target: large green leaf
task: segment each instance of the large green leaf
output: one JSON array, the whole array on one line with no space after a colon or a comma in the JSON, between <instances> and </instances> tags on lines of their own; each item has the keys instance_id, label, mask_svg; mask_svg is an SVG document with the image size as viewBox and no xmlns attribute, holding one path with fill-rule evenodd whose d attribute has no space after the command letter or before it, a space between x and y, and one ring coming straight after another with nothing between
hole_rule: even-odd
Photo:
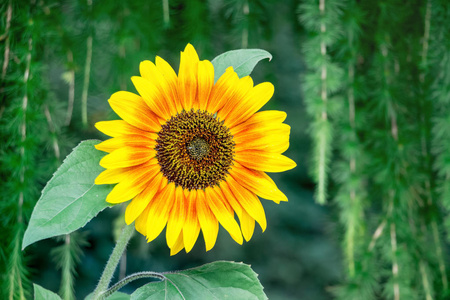
<instances>
[{"instance_id":1,"label":"large green leaf","mask_svg":"<svg viewBox=\"0 0 450 300\"><path fill-rule=\"evenodd\" d=\"M61 300L61 298L56 294L36 284L33 284L34 292L34 300Z\"/></svg>"},{"instance_id":2,"label":"large green leaf","mask_svg":"<svg viewBox=\"0 0 450 300\"><path fill-rule=\"evenodd\" d=\"M99 164L100 159L106 154L98 150L93 146L101 142L96 140L88 140L80 143L67 157L44 188L41 196L34 209L27 229L24 235L22 249L37 241L47 238L70 233L82 227L101 211L112 205L105 201L107 195L112 189L113 185L95 185L93 180L104 170Z\"/></svg>"},{"instance_id":3,"label":"large green leaf","mask_svg":"<svg viewBox=\"0 0 450 300\"><path fill-rule=\"evenodd\" d=\"M232 66L234 70L240 78L250 75L256 65L260 60L268 58L270 60L272 59L272 55L268 52L264 50L258 49L242 49L238 50L234 50L226 52L218 56L211 61L214 67L215 78L215 82L219 79L221 75L225 72L228 67Z\"/></svg>"},{"instance_id":4,"label":"large green leaf","mask_svg":"<svg viewBox=\"0 0 450 300\"><path fill-rule=\"evenodd\" d=\"M114 293L106 298L106 300L129 300L131 296L125 293L117 292Z\"/></svg>"},{"instance_id":5,"label":"large green leaf","mask_svg":"<svg viewBox=\"0 0 450 300\"><path fill-rule=\"evenodd\" d=\"M106 297L106 300L130 300L130 297L132 297L128 294L120 292L116 292L110 295L111 296ZM93 293L90 294L83 299L85 300L92 300Z\"/></svg>"},{"instance_id":6,"label":"large green leaf","mask_svg":"<svg viewBox=\"0 0 450 300\"><path fill-rule=\"evenodd\" d=\"M248 265L241 263L218 261L195 268L177 272L163 273L166 279L158 282L150 283L136 290L131 296L131 300L149 300L168 299L175 300L179 299L183 300L210 299L267 299L256 273Z\"/></svg>"}]
</instances>

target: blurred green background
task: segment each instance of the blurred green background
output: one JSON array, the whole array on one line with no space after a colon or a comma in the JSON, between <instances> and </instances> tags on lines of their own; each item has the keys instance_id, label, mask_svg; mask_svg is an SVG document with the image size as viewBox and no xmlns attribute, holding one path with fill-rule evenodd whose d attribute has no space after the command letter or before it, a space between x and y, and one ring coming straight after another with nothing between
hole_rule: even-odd
<instances>
[{"instance_id":1,"label":"blurred green background","mask_svg":"<svg viewBox=\"0 0 450 300\"><path fill-rule=\"evenodd\" d=\"M22 286L30 299L30 281L57 292L61 285L60 255L54 249L64 246L64 239L43 240L20 252L21 236L42 188L71 149L84 139L107 139L93 127L96 121L118 118L108 106L108 97L117 90L135 91L129 77L139 74L139 62L161 56L178 71L179 55L187 43L192 43L202 59L210 60L228 50L244 48L266 49L274 59L261 61L252 73L255 83L270 81L275 85L275 95L264 108L287 111L287 122L291 127L291 146L285 154L299 164L293 171L270 175L290 200L279 205L263 200L269 226L263 235L258 226L250 242L238 245L221 228L216 246L205 254L202 237L189 254L181 253L171 258L163 234L148 245L143 236L136 234L127 250L126 274L144 270L163 271L183 269L218 260L238 261L250 264L259 277L269 299L448 299L447 266L449 255L445 234L450 185L450 122L448 118L450 98L449 59L450 5L445 1L338 1L264 0L60 1L42 0L34 1L11 0L0 3L0 45L2 71L0 121L1 265L4 299L19 299ZM114 232L122 217L124 206L117 206L101 213L71 238L74 249L79 242L82 253L73 249L72 257L77 257L75 295L80 300L94 289L114 244ZM129 293L148 281L139 279L121 290ZM315 190L316 182L326 183L328 195ZM87 118L85 124L82 115L83 100L87 102ZM327 206L315 203L322 195L327 199ZM321 169L330 179L321 182ZM400 268L398 274L392 271L394 265ZM117 270L116 280L125 273ZM372 236L378 228L380 236Z\"/></svg>"}]
</instances>

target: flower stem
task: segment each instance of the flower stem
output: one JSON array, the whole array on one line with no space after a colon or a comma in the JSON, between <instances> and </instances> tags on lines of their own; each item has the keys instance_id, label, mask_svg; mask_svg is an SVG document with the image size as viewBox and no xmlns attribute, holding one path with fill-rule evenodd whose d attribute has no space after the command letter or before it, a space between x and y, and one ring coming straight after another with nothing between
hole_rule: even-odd
<instances>
[{"instance_id":1,"label":"flower stem","mask_svg":"<svg viewBox=\"0 0 450 300\"><path fill-rule=\"evenodd\" d=\"M126 247L134 232L134 224L125 226L109 259L97 286L93 293L93 300L101 299L105 296L104 294L107 290L110 282L119 262L122 255Z\"/></svg>"},{"instance_id":2,"label":"flower stem","mask_svg":"<svg viewBox=\"0 0 450 300\"><path fill-rule=\"evenodd\" d=\"M163 274L155 272L147 271L149 272L141 272L130 275L126 277L114 285L105 292L104 296L107 297L111 295L118 290L129 283L135 280L145 278L154 278L158 279L163 280L167 279Z\"/></svg>"}]
</instances>

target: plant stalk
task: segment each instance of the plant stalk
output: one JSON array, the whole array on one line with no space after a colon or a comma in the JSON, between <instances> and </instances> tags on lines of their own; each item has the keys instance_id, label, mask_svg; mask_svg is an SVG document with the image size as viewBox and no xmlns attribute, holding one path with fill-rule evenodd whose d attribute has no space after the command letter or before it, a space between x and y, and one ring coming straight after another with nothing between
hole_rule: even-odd
<instances>
[{"instance_id":1,"label":"plant stalk","mask_svg":"<svg viewBox=\"0 0 450 300\"><path fill-rule=\"evenodd\" d=\"M98 284L96 288L93 293L92 300L102 299L105 297L104 293L108 290L109 284L117 267L121 257L126 248L126 247L134 232L134 224L125 226L109 259Z\"/></svg>"}]
</instances>

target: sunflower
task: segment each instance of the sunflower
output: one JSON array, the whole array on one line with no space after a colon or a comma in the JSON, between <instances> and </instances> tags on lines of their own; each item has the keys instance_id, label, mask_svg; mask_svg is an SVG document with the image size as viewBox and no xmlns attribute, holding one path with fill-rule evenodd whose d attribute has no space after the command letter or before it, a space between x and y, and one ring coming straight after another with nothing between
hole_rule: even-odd
<instances>
[{"instance_id":1,"label":"sunflower","mask_svg":"<svg viewBox=\"0 0 450 300\"><path fill-rule=\"evenodd\" d=\"M145 236L148 242L152 241L166 228L166 239L172 256L184 248L187 253L191 250L202 230L207 252L215 245L220 223L237 243L250 240L253 234L256 220L264 232L267 223L264 210L259 197L279 203L288 199L265 172L280 172L295 168L295 162L281 154L289 148L290 127L283 123L287 113L279 111L257 111L269 101L274 92L273 84L266 82L254 86L250 76L239 78L231 66L214 84L214 68L211 62L206 60L201 61L192 45L188 44L181 56L178 76L166 61L157 56L155 63L144 61L140 63L140 75L131 78L139 95L124 91L115 92L109 100L110 105L122 120L96 122L96 128L112 138L96 145L96 149L110 153L101 159L100 165L106 169L96 179L95 184L116 184L105 200L110 203L121 203L131 200L126 209L125 220L128 225L134 222L136 230ZM235 218L235 212L239 220L239 225Z\"/></svg>"}]
</instances>

